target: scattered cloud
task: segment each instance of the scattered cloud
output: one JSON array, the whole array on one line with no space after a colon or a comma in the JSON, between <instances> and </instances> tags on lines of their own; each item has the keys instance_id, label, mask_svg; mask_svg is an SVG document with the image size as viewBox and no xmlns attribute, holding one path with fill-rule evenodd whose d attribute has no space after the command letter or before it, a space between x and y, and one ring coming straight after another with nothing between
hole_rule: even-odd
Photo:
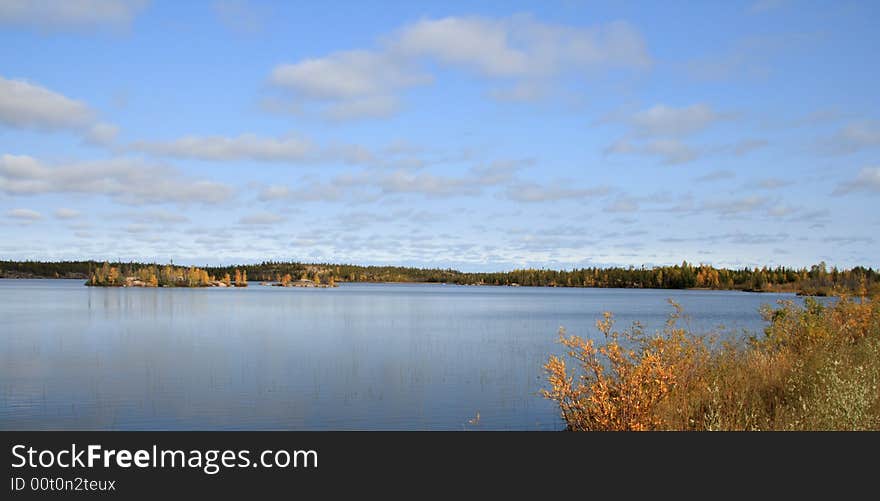
<instances>
[{"instance_id":1,"label":"scattered cloud","mask_svg":"<svg viewBox=\"0 0 880 501\"><path fill-rule=\"evenodd\" d=\"M124 214L123 217L127 220L134 221L140 223L154 224L158 223L164 225L176 223L182 223L189 222L190 219L185 215L178 212L172 212L164 210L154 210L150 211Z\"/></svg>"},{"instance_id":2,"label":"scattered cloud","mask_svg":"<svg viewBox=\"0 0 880 501\"><path fill-rule=\"evenodd\" d=\"M17 209L12 209L7 212L8 217L22 221L29 222L38 220L42 219L42 215L38 212L30 209L16 208Z\"/></svg>"},{"instance_id":3,"label":"scattered cloud","mask_svg":"<svg viewBox=\"0 0 880 501\"><path fill-rule=\"evenodd\" d=\"M658 157L665 165L677 165L691 162L706 154L744 154L761 145L759 141L746 141L729 145L699 148L691 146L684 142L683 138L700 133L719 122L730 119L732 115L715 111L708 105L700 103L688 106L674 107L662 104L624 116L615 116L607 119L613 121L622 121L629 129L629 133L605 148L604 154L629 154Z\"/></svg>"},{"instance_id":4,"label":"scattered cloud","mask_svg":"<svg viewBox=\"0 0 880 501\"><path fill-rule=\"evenodd\" d=\"M631 154L658 157L664 165L676 165L690 162L698 158L699 153L695 150L677 139L659 139L645 142L635 143L624 139L616 142L605 149L605 154Z\"/></svg>"},{"instance_id":5,"label":"scattered cloud","mask_svg":"<svg viewBox=\"0 0 880 501\"><path fill-rule=\"evenodd\" d=\"M284 199L290 196L290 190L287 186L281 185L270 185L261 190L258 196L259 200L266 201Z\"/></svg>"},{"instance_id":6,"label":"scattered cloud","mask_svg":"<svg viewBox=\"0 0 880 501\"><path fill-rule=\"evenodd\" d=\"M148 4L146 0L0 0L0 25L18 26L43 30L80 30L101 28L122 29L127 28L133 20Z\"/></svg>"},{"instance_id":7,"label":"scattered cloud","mask_svg":"<svg viewBox=\"0 0 880 501\"><path fill-rule=\"evenodd\" d=\"M491 167L474 167L465 176L444 176L426 172L416 173L400 170L379 176L375 183L382 193L390 194L399 193L419 194L431 197L470 196L479 195L484 187L493 186L506 183L512 179L508 170L503 167Z\"/></svg>"},{"instance_id":8,"label":"scattered cloud","mask_svg":"<svg viewBox=\"0 0 880 501\"><path fill-rule=\"evenodd\" d=\"M728 170L716 170L703 175L698 177L693 180L701 183L706 182L710 182L723 180L728 179L732 179L736 177L736 173L732 171Z\"/></svg>"},{"instance_id":9,"label":"scattered cloud","mask_svg":"<svg viewBox=\"0 0 880 501\"><path fill-rule=\"evenodd\" d=\"M626 196L619 196L602 210L606 212L611 213L629 213L638 211L639 207L638 200L632 197Z\"/></svg>"},{"instance_id":10,"label":"scattered cloud","mask_svg":"<svg viewBox=\"0 0 880 501\"><path fill-rule=\"evenodd\" d=\"M12 127L47 130L72 129L78 130L87 128L93 121L94 114L86 104L69 98L38 85L22 80L11 80L0 77L0 122Z\"/></svg>"},{"instance_id":11,"label":"scattered cloud","mask_svg":"<svg viewBox=\"0 0 880 501\"><path fill-rule=\"evenodd\" d=\"M393 52L412 57L424 57L447 65L464 67L489 77L547 77L574 70L583 70L598 66L616 66L642 68L650 66L651 60L642 37L631 24L620 21L588 28L582 28L541 22L528 15L519 15L508 18L498 19L475 17L450 17L439 19L426 19L405 27L398 32L390 44Z\"/></svg>"},{"instance_id":12,"label":"scattered cloud","mask_svg":"<svg viewBox=\"0 0 880 501\"><path fill-rule=\"evenodd\" d=\"M95 144L106 145L114 141L119 129L114 125L97 121L97 114L86 104L25 80L9 79L0 76L0 124L15 128L45 131L67 130L82 134L87 142Z\"/></svg>"},{"instance_id":13,"label":"scattered cloud","mask_svg":"<svg viewBox=\"0 0 880 501\"><path fill-rule=\"evenodd\" d=\"M854 153L870 148L875 148L880 147L880 122L871 120L864 120L850 123L836 132L832 137L820 142L820 147L826 154L837 155L846 155Z\"/></svg>"},{"instance_id":14,"label":"scattered cloud","mask_svg":"<svg viewBox=\"0 0 880 501\"><path fill-rule=\"evenodd\" d=\"M766 197L760 196L748 196L743 198L720 200L712 200L703 203L701 209L706 211L714 212L722 216L732 216L755 211L762 208L766 207L770 200Z\"/></svg>"},{"instance_id":15,"label":"scattered cloud","mask_svg":"<svg viewBox=\"0 0 880 501\"><path fill-rule=\"evenodd\" d=\"M648 68L652 63L642 37L632 25L619 21L589 28L543 23L525 14L508 18L454 17L421 20L403 27L381 39L378 48L348 50L297 62L277 65L270 74L270 83L292 95L292 101L268 100L264 105L276 110L300 113L311 107L317 107L324 117L335 120L387 117L396 113L401 106L399 95L407 89L432 83L435 77L425 69L432 65L459 68L493 80L506 79L506 85L489 91L489 96L506 101L533 101L543 96L546 83L563 74L585 75L601 68Z\"/></svg>"},{"instance_id":16,"label":"scattered cloud","mask_svg":"<svg viewBox=\"0 0 880 501\"><path fill-rule=\"evenodd\" d=\"M770 143L766 140L762 139L744 139L728 145L721 145L713 148L713 153L731 155L739 157L746 155L754 151L767 147Z\"/></svg>"},{"instance_id":17,"label":"scattered cloud","mask_svg":"<svg viewBox=\"0 0 880 501\"><path fill-rule=\"evenodd\" d=\"M264 212L244 216L239 219L239 224L248 225L270 225L284 221L284 217L276 214Z\"/></svg>"},{"instance_id":18,"label":"scattered cloud","mask_svg":"<svg viewBox=\"0 0 880 501\"><path fill-rule=\"evenodd\" d=\"M398 108L397 92L407 88L430 83L432 78L412 67L410 63L385 53L365 50L353 50L334 53L322 58L308 59L292 64L282 64L275 67L270 76L270 83L292 93L295 100L302 104L312 102L324 104L323 112L326 117L336 119L368 118L392 115Z\"/></svg>"},{"instance_id":19,"label":"scattered cloud","mask_svg":"<svg viewBox=\"0 0 880 501\"><path fill-rule=\"evenodd\" d=\"M798 212L798 208L788 205L782 204L778 204L768 208L767 215L773 217L786 217Z\"/></svg>"},{"instance_id":20,"label":"scattered cloud","mask_svg":"<svg viewBox=\"0 0 880 501\"><path fill-rule=\"evenodd\" d=\"M310 141L293 136L276 138L258 136L254 134L243 134L235 137L211 136L186 136L175 140L164 142L139 141L128 146L128 150L164 156L215 161L227 161L250 160L269 162L298 162L307 159L313 148Z\"/></svg>"},{"instance_id":21,"label":"scattered cloud","mask_svg":"<svg viewBox=\"0 0 880 501\"><path fill-rule=\"evenodd\" d=\"M635 113L628 121L636 136L651 137L682 137L703 131L711 125L726 118L726 115L718 113L706 104L696 104L679 108L658 104L648 109Z\"/></svg>"},{"instance_id":22,"label":"scattered cloud","mask_svg":"<svg viewBox=\"0 0 880 501\"><path fill-rule=\"evenodd\" d=\"M89 129L85 137L86 142L100 146L108 146L114 143L119 132L119 127L115 125L106 123L97 123Z\"/></svg>"},{"instance_id":23,"label":"scattered cloud","mask_svg":"<svg viewBox=\"0 0 880 501\"><path fill-rule=\"evenodd\" d=\"M754 187L762 189L771 190L779 189L790 186L795 183L791 180L771 177L769 178L763 178L748 184L747 187Z\"/></svg>"},{"instance_id":24,"label":"scattered cloud","mask_svg":"<svg viewBox=\"0 0 880 501\"><path fill-rule=\"evenodd\" d=\"M337 201L362 202L375 201L389 195L419 195L429 198L446 198L479 195L487 188L505 185L516 182L516 172L534 163L532 159L497 161L473 166L461 174L453 175L401 168L392 169L369 167L359 171L339 174L327 180L323 180L308 176L303 178L296 188L278 184L263 187L257 198L262 201L285 200L310 201Z\"/></svg>"},{"instance_id":25,"label":"scattered cloud","mask_svg":"<svg viewBox=\"0 0 880 501\"><path fill-rule=\"evenodd\" d=\"M56 218L61 219L73 219L77 218L81 215L80 212L74 209L66 208L59 208L54 213Z\"/></svg>"},{"instance_id":26,"label":"scattered cloud","mask_svg":"<svg viewBox=\"0 0 880 501\"><path fill-rule=\"evenodd\" d=\"M233 193L231 187L212 181L189 178L174 168L163 164L152 164L136 158L118 158L50 164L45 163L30 156L3 154L0 158L0 192L12 195L33 195L55 193L99 194L108 196L119 202L133 205L168 203L184 204L195 203L214 204L226 201Z\"/></svg>"},{"instance_id":27,"label":"scattered cloud","mask_svg":"<svg viewBox=\"0 0 880 501\"><path fill-rule=\"evenodd\" d=\"M699 236L677 237L662 237L658 239L660 242L677 244L689 242L696 242L704 244L716 244L725 243L743 245L766 245L784 242L788 242L791 237L788 233L783 232L777 233L748 233L738 230L733 232L718 234L708 234Z\"/></svg>"},{"instance_id":28,"label":"scattered cloud","mask_svg":"<svg viewBox=\"0 0 880 501\"><path fill-rule=\"evenodd\" d=\"M400 108L400 106L397 98L392 96L369 96L363 98L339 101L328 105L325 110L324 117L332 121L345 121L368 118L382 118L389 117L397 113Z\"/></svg>"},{"instance_id":29,"label":"scattered cloud","mask_svg":"<svg viewBox=\"0 0 880 501\"><path fill-rule=\"evenodd\" d=\"M732 244L757 245L765 245L790 241L791 235L785 232L773 233L759 233L755 234L738 231L719 236L720 238Z\"/></svg>"},{"instance_id":30,"label":"scattered cloud","mask_svg":"<svg viewBox=\"0 0 880 501\"><path fill-rule=\"evenodd\" d=\"M335 53L323 58L309 59L293 64L282 64L273 69L270 80L273 84L291 89L308 98L332 100L353 100L385 95L391 91L429 82L429 77L409 69L400 61L387 54L364 50L353 50Z\"/></svg>"},{"instance_id":31,"label":"scattered cloud","mask_svg":"<svg viewBox=\"0 0 880 501\"><path fill-rule=\"evenodd\" d=\"M835 188L832 194L836 196L843 195L855 192L859 192L880 193L880 167L876 166L862 168L853 180L841 183Z\"/></svg>"},{"instance_id":32,"label":"scattered cloud","mask_svg":"<svg viewBox=\"0 0 880 501\"><path fill-rule=\"evenodd\" d=\"M492 98L501 102L533 102L538 101L546 97L549 93L545 84L531 81L522 81L509 86L491 89L488 94Z\"/></svg>"},{"instance_id":33,"label":"scattered cloud","mask_svg":"<svg viewBox=\"0 0 880 501\"><path fill-rule=\"evenodd\" d=\"M836 108L825 108L812 111L804 114L789 122L790 127L798 127L822 125L833 123L848 117L848 114Z\"/></svg>"},{"instance_id":34,"label":"scattered cloud","mask_svg":"<svg viewBox=\"0 0 880 501\"><path fill-rule=\"evenodd\" d=\"M797 211L786 221L793 223L801 223L808 224L810 228L821 228L830 223L832 214L830 210L826 209L815 209L817 210L805 211Z\"/></svg>"},{"instance_id":35,"label":"scattered cloud","mask_svg":"<svg viewBox=\"0 0 880 501\"><path fill-rule=\"evenodd\" d=\"M523 182L511 185L505 190L504 195L509 199L518 202L534 203L556 201L568 199L590 199L606 195L612 190L608 187L600 186L588 188L573 188L568 186L569 183L559 182L552 184L541 184L530 182Z\"/></svg>"},{"instance_id":36,"label":"scattered cloud","mask_svg":"<svg viewBox=\"0 0 880 501\"><path fill-rule=\"evenodd\" d=\"M292 134L275 137L247 133L236 136L189 136L163 141L136 141L124 147L129 151L171 158L192 159L215 162L251 161L310 165L327 164L342 164L401 169L418 169L432 163L456 160L450 157L433 157L417 148L401 149L392 144L387 147L372 149L356 144L336 143L318 144L308 138Z\"/></svg>"},{"instance_id":37,"label":"scattered cloud","mask_svg":"<svg viewBox=\"0 0 880 501\"><path fill-rule=\"evenodd\" d=\"M822 238L823 242L841 245L866 244L872 244L875 240L874 238L866 236L827 236Z\"/></svg>"}]
</instances>

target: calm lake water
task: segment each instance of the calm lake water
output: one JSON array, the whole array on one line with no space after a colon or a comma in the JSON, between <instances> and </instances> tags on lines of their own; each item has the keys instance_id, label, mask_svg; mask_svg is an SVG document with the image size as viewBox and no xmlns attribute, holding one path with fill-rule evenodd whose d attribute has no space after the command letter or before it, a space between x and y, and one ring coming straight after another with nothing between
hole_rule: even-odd
<instances>
[{"instance_id":1,"label":"calm lake water","mask_svg":"<svg viewBox=\"0 0 880 501\"><path fill-rule=\"evenodd\" d=\"M559 326L581 336L599 336L593 324L603 311L613 311L621 328L637 319L650 328L660 328L671 309L666 300L671 298L683 305L694 330L708 331L722 324L729 332L761 331L760 305L796 296L719 291L525 288L394 284L345 284L335 289L276 288L253 285L246 289L183 289L91 288L76 280L0 280L0 429L346 429L367 430L562 429L555 405L537 394L544 385L542 365L550 354L562 351L556 341ZM478 424L467 423L479 413Z\"/></svg>"}]
</instances>

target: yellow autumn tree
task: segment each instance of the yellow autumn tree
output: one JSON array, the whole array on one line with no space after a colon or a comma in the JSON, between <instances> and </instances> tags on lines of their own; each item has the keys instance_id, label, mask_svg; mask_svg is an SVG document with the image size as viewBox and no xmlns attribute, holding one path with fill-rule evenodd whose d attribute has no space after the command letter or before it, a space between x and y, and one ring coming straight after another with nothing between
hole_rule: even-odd
<instances>
[{"instance_id":1,"label":"yellow autumn tree","mask_svg":"<svg viewBox=\"0 0 880 501\"><path fill-rule=\"evenodd\" d=\"M542 390L544 396L557 402L568 428L574 431L638 431L662 428L663 420L658 408L675 387L698 384L693 377L698 360L702 360L707 354L702 338L691 336L685 331L674 326L680 314L680 307L672 302L675 310L663 333L647 338L638 324L622 332L614 331L612 314L607 313L595 324L606 340L602 344L576 336L566 336L565 329L560 329L560 341L567 351L568 358L575 362L575 369L571 372L564 358L552 356L545 366L551 388Z\"/></svg>"}]
</instances>

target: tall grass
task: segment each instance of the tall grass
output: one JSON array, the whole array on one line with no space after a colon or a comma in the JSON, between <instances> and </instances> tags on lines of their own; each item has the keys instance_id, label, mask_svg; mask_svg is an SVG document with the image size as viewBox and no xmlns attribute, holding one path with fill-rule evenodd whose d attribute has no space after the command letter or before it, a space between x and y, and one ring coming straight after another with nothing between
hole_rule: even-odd
<instances>
[{"instance_id":1,"label":"tall grass","mask_svg":"<svg viewBox=\"0 0 880 501\"><path fill-rule=\"evenodd\" d=\"M649 335L637 324L622 331L615 330L612 314L607 313L596 324L605 337L602 343L560 332L560 341L566 348L566 357L551 357L545 366L549 384L543 395L557 402L568 430L880 430L880 298L845 298L828 307L808 298L803 307L787 300L761 311L767 323L763 333L738 342L718 343L714 337L697 335L678 326L682 311L677 304L662 331Z\"/></svg>"}]
</instances>

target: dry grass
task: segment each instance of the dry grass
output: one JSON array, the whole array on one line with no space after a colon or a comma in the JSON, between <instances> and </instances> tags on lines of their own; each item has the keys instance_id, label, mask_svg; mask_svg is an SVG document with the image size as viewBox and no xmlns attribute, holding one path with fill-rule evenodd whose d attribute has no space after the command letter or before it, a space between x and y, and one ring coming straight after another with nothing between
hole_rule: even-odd
<instances>
[{"instance_id":1,"label":"dry grass","mask_svg":"<svg viewBox=\"0 0 880 501\"><path fill-rule=\"evenodd\" d=\"M569 430L861 430L880 429L880 299L843 299L828 308L808 298L803 308L789 301L761 311L768 323L763 334L740 343L719 345L710 338L695 335L677 326L682 312L678 304L662 332L647 336L639 325L623 331L616 331L610 313L596 323L605 338L602 344L560 332L560 341L567 349L567 358L551 357L545 366L550 384L543 395L557 402Z\"/></svg>"}]
</instances>

